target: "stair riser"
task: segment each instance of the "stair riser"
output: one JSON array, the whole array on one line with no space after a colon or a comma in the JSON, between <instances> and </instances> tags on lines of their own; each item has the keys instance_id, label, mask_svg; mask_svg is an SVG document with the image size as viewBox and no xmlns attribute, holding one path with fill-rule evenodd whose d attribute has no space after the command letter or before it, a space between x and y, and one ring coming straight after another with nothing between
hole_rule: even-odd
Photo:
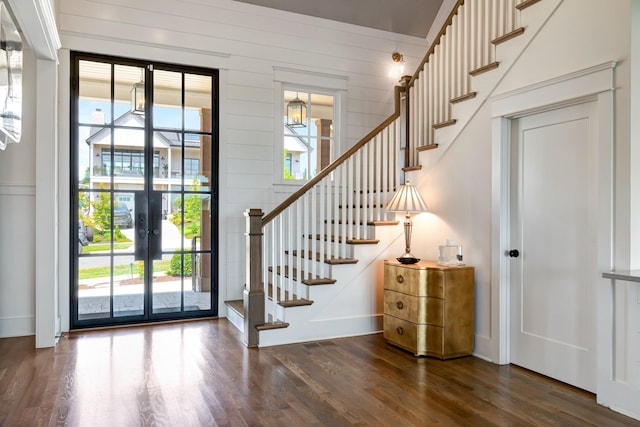
<instances>
[{"instance_id":1,"label":"stair riser","mask_svg":"<svg viewBox=\"0 0 640 427\"><path fill-rule=\"evenodd\" d=\"M324 262L324 259L333 258L354 258L354 249L353 245L341 243L336 246L335 244L330 244L326 242L323 242L316 240L313 248L313 252L318 253L322 252L323 259L318 261L317 256L319 255L315 255L311 261L321 264L326 268L333 267L329 264ZM306 261L306 257L304 260Z\"/></svg>"},{"instance_id":2,"label":"stair riser","mask_svg":"<svg viewBox=\"0 0 640 427\"><path fill-rule=\"evenodd\" d=\"M355 226L351 226L346 228L354 234L360 233L359 234L361 238L375 238L375 231L372 226L362 225ZM345 228L340 224L326 224L322 229L326 235L335 236L341 236Z\"/></svg>"}]
</instances>

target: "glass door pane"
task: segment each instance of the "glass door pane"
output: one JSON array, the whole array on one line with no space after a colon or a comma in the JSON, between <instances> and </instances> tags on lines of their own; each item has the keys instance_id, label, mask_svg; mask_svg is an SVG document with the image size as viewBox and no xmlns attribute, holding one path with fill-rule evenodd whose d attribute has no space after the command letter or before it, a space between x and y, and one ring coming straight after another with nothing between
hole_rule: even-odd
<instances>
[{"instance_id":1,"label":"glass door pane","mask_svg":"<svg viewBox=\"0 0 640 427\"><path fill-rule=\"evenodd\" d=\"M72 67L76 84L72 86L74 103L72 133L74 170L73 190L76 213L73 221L78 230L73 246L75 279L72 287L73 327L93 326L215 314L215 271L216 213L214 160L217 150L212 89L217 86L216 73L205 70L201 73L175 66L149 66L132 61L73 53ZM153 112L151 121L147 111Z\"/></svg>"},{"instance_id":2,"label":"glass door pane","mask_svg":"<svg viewBox=\"0 0 640 427\"><path fill-rule=\"evenodd\" d=\"M134 260L134 252L136 237L133 227L135 193L116 191L102 188L102 191L80 191L80 199L82 203L79 208L78 237L77 255L78 259L77 284L78 320L107 319L113 317L144 316L144 266Z\"/></svg>"},{"instance_id":3,"label":"glass door pane","mask_svg":"<svg viewBox=\"0 0 640 427\"><path fill-rule=\"evenodd\" d=\"M212 144L212 97L213 77L175 70L155 68L153 89L154 97L154 149L159 151L165 173L153 180L153 193L162 193L162 259L154 262L156 266L163 265L162 269L155 267L151 289L152 299L152 314L192 312L212 309L211 220L211 206L213 149Z\"/></svg>"}]
</instances>

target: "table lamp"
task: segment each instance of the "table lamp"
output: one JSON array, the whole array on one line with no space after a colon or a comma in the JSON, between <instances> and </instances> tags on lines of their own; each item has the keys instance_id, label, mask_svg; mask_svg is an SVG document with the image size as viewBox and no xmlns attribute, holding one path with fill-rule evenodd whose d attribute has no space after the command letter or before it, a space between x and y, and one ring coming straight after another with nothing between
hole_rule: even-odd
<instances>
[{"instance_id":1,"label":"table lamp","mask_svg":"<svg viewBox=\"0 0 640 427\"><path fill-rule=\"evenodd\" d=\"M396 260L403 264L411 264L416 263L420 260L416 258L411 253L410 247L412 228L411 213L420 212L429 212L428 207L415 187L406 180L405 184L401 185L385 209L390 212L405 212L404 232L405 236L405 253Z\"/></svg>"}]
</instances>

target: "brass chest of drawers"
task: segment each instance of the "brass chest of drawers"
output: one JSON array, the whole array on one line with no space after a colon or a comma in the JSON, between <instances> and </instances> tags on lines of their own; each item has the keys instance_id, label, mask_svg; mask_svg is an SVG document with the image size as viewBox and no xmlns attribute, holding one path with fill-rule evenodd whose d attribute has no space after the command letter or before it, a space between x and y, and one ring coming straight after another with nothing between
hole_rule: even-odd
<instances>
[{"instance_id":1,"label":"brass chest of drawers","mask_svg":"<svg viewBox=\"0 0 640 427\"><path fill-rule=\"evenodd\" d=\"M384 270L384 338L390 343L419 355L424 355L447 359L471 354L474 346L474 268L469 266L441 266L432 261L421 261L415 264L404 265L394 261L385 261Z\"/></svg>"}]
</instances>

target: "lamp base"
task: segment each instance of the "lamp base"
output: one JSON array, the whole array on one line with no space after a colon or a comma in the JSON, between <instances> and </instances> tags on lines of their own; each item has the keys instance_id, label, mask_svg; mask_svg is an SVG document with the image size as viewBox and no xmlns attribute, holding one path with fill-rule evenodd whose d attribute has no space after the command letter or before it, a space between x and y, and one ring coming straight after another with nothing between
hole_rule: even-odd
<instances>
[{"instance_id":1,"label":"lamp base","mask_svg":"<svg viewBox=\"0 0 640 427\"><path fill-rule=\"evenodd\" d=\"M409 252L408 252L399 257L395 259L402 264L414 264L420 261L420 259L416 258Z\"/></svg>"}]
</instances>

